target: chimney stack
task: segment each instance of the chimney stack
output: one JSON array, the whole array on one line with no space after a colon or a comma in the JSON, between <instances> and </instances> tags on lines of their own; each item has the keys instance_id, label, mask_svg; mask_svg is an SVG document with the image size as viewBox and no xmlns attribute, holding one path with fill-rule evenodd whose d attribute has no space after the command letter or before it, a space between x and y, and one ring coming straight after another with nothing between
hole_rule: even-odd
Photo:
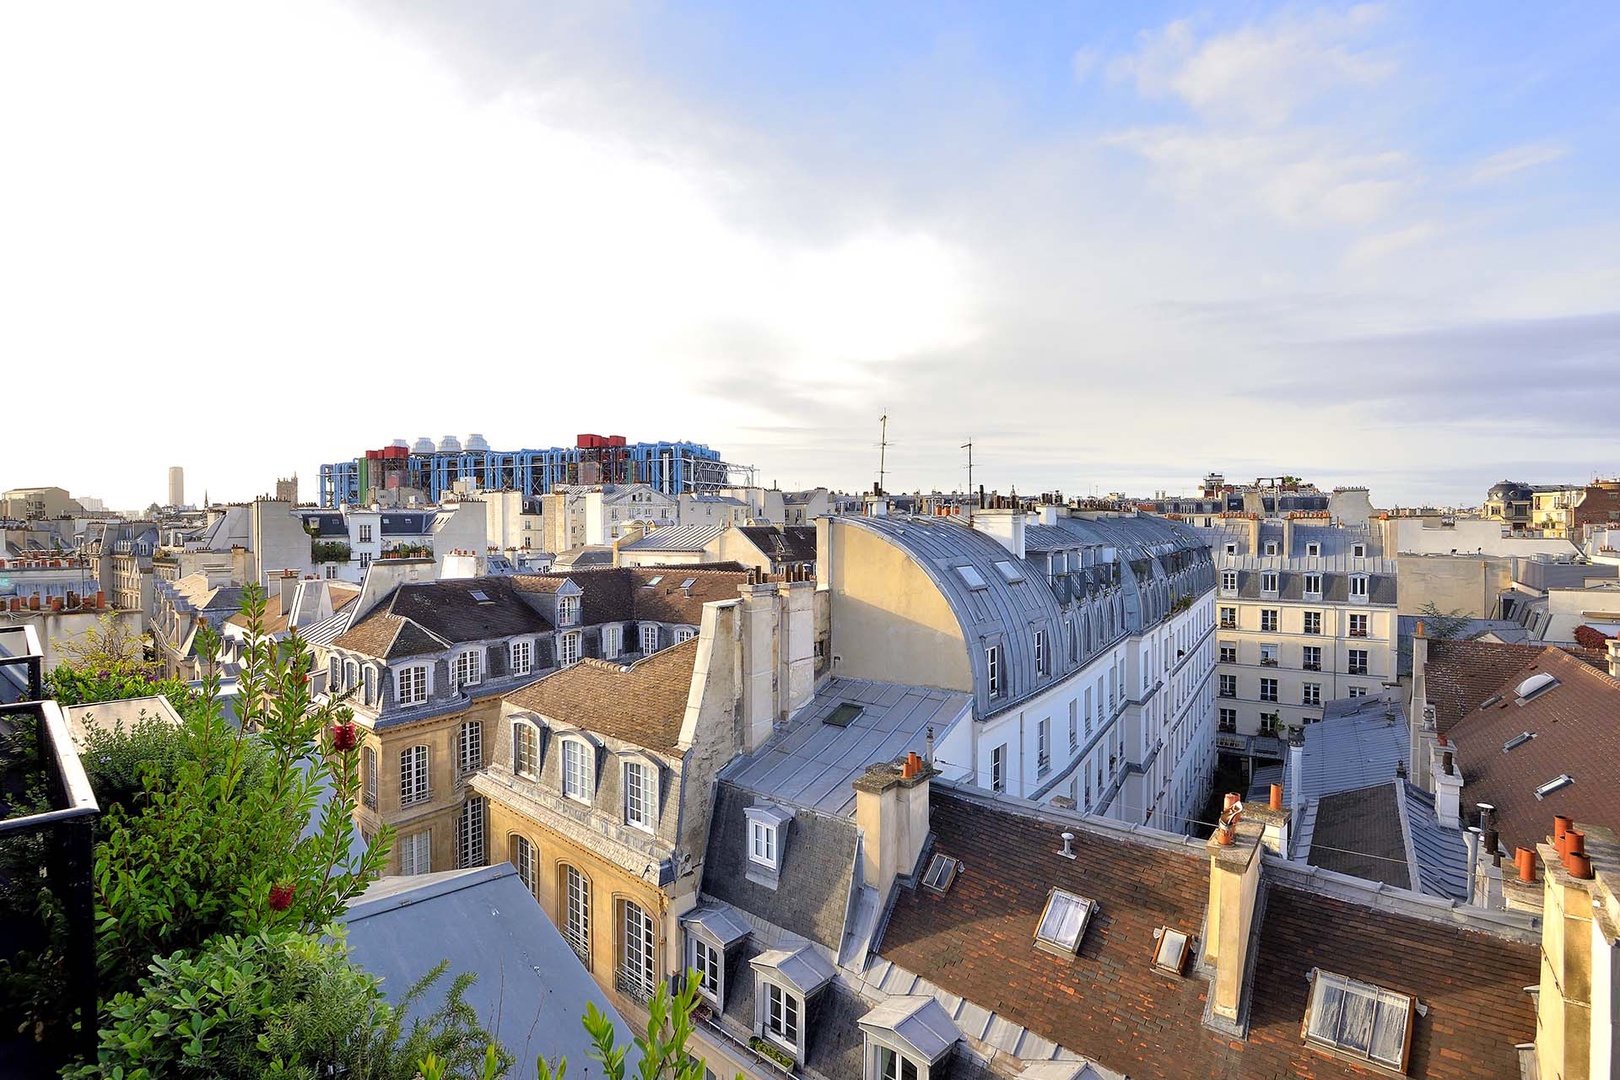
<instances>
[{"instance_id":1,"label":"chimney stack","mask_svg":"<svg viewBox=\"0 0 1620 1080\"><path fill-rule=\"evenodd\" d=\"M1210 885L1203 960L1214 968L1210 1004L1215 1019L1237 1027L1245 994L1244 971L1248 956L1261 874L1261 822L1243 820L1240 803L1233 804L1229 795L1228 809L1222 813L1222 825L1205 845L1210 862Z\"/></svg>"},{"instance_id":2,"label":"chimney stack","mask_svg":"<svg viewBox=\"0 0 1620 1080\"><path fill-rule=\"evenodd\" d=\"M865 883L876 890L880 903L884 903L897 876L914 875L929 833L929 782L933 771L919 755L912 751L899 769L889 763L872 764L853 785L856 793L856 823L862 835L861 853Z\"/></svg>"}]
</instances>

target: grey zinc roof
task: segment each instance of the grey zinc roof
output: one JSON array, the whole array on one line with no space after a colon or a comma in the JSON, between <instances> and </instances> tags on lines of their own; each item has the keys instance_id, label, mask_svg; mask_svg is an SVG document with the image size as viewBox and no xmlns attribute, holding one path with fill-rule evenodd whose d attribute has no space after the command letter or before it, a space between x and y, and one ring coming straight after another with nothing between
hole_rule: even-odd
<instances>
[{"instance_id":1,"label":"grey zinc roof","mask_svg":"<svg viewBox=\"0 0 1620 1080\"><path fill-rule=\"evenodd\" d=\"M1466 901L1468 893L1467 849L1460 830L1447 829L1437 821L1433 796L1406 781L1399 786L1404 805L1404 817L1421 891Z\"/></svg>"},{"instance_id":2,"label":"grey zinc roof","mask_svg":"<svg viewBox=\"0 0 1620 1080\"><path fill-rule=\"evenodd\" d=\"M938 1000L931 995L889 996L859 1020L862 1030L891 1034L900 1040L913 1055L931 1063L936 1062L955 1045L961 1036L955 1024Z\"/></svg>"},{"instance_id":3,"label":"grey zinc roof","mask_svg":"<svg viewBox=\"0 0 1620 1080\"><path fill-rule=\"evenodd\" d=\"M795 947L765 950L751 959L750 964L755 970L772 972L802 995L809 996L832 981L835 974L831 965L811 944L802 944Z\"/></svg>"},{"instance_id":4,"label":"grey zinc roof","mask_svg":"<svg viewBox=\"0 0 1620 1080\"><path fill-rule=\"evenodd\" d=\"M580 1021L587 1002L595 1004L622 1033L629 1030L609 1000L585 970L508 863L495 866L418 876L381 878L342 916L353 961L380 980L385 994L394 1004L441 960L449 960L448 970L414 1006L411 1017L428 1015L442 1003L453 979L463 971L477 975L465 1000L517 1060L513 1077L534 1078L537 1055L552 1060L565 1056L572 1062L589 1062L590 1041ZM625 1038L627 1071L634 1075L639 1065L637 1050Z\"/></svg>"},{"instance_id":5,"label":"grey zinc roof","mask_svg":"<svg viewBox=\"0 0 1620 1080\"><path fill-rule=\"evenodd\" d=\"M1325 703L1323 720L1306 726L1303 765L1306 798L1318 798L1394 779L1397 764L1407 764L1409 739L1404 709L1395 692L1356 698L1339 699ZM1292 799L1291 778L1285 780L1285 798Z\"/></svg>"},{"instance_id":6,"label":"grey zinc roof","mask_svg":"<svg viewBox=\"0 0 1620 1080\"><path fill-rule=\"evenodd\" d=\"M958 720L970 714L970 699L966 694L921 687L833 677L823 685L809 704L798 712L790 727L748 758L739 758L724 774L734 785L768 795L776 800L843 816L854 812L854 783L872 763L895 760L909 751L925 752L926 730L931 724L939 741ZM844 727L827 723L826 718L845 703L861 706L861 713Z\"/></svg>"},{"instance_id":7,"label":"grey zinc roof","mask_svg":"<svg viewBox=\"0 0 1620 1080\"><path fill-rule=\"evenodd\" d=\"M701 550L725 531L725 527L718 525L677 525L655 529L637 540L621 545L621 549L634 552L691 551Z\"/></svg>"}]
</instances>

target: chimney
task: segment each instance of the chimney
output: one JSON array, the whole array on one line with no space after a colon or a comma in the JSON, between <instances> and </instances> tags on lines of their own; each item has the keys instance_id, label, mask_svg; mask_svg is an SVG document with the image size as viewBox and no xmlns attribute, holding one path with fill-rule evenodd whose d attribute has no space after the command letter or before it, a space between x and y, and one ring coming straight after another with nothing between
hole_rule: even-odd
<instances>
[{"instance_id":1,"label":"chimney","mask_svg":"<svg viewBox=\"0 0 1620 1080\"><path fill-rule=\"evenodd\" d=\"M779 607L777 618L779 639L776 650L779 668L775 687L777 720L785 720L811 701L815 687L815 586L806 573L798 573L795 580L775 584Z\"/></svg>"},{"instance_id":2,"label":"chimney","mask_svg":"<svg viewBox=\"0 0 1620 1080\"><path fill-rule=\"evenodd\" d=\"M860 835L864 883L876 889L880 906L886 902L896 877L914 875L929 833L929 783L934 771L921 756L913 752L907 755L901 768L889 763L874 764L853 784L856 794L856 822Z\"/></svg>"},{"instance_id":3,"label":"chimney","mask_svg":"<svg viewBox=\"0 0 1620 1080\"><path fill-rule=\"evenodd\" d=\"M1025 532L1027 515L1021 510L1014 508L995 508L981 511L974 517L972 524L974 528L994 537L1016 558L1023 559L1026 553Z\"/></svg>"},{"instance_id":4,"label":"chimney","mask_svg":"<svg viewBox=\"0 0 1620 1080\"><path fill-rule=\"evenodd\" d=\"M1247 519L1248 543L1249 549L1248 554L1252 556L1259 556L1261 552L1260 544L1261 522L1258 514L1251 514Z\"/></svg>"},{"instance_id":5,"label":"chimney","mask_svg":"<svg viewBox=\"0 0 1620 1080\"><path fill-rule=\"evenodd\" d=\"M282 570L278 583L279 614L285 616L292 610L295 594L299 580L298 570Z\"/></svg>"},{"instance_id":6,"label":"chimney","mask_svg":"<svg viewBox=\"0 0 1620 1080\"><path fill-rule=\"evenodd\" d=\"M1620 942L1605 908L1612 895L1612 882L1604 879L1614 871L1615 835L1599 825L1576 831L1571 823L1559 822L1566 844L1575 833L1590 834L1597 859L1587 852L1568 855L1569 867L1563 866L1555 845L1540 843L1533 857L1544 865L1540 984L1536 1000L1537 1015L1535 1051L1541 1076L1580 1080L1612 1076L1616 1044L1614 989L1620 982Z\"/></svg>"},{"instance_id":7,"label":"chimney","mask_svg":"<svg viewBox=\"0 0 1620 1080\"><path fill-rule=\"evenodd\" d=\"M1620 638L1608 640L1607 647L1608 671L1612 678L1620 679Z\"/></svg>"},{"instance_id":8,"label":"chimney","mask_svg":"<svg viewBox=\"0 0 1620 1080\"><path fill-rule=\"evenodd\" d=\"M1286 762L1290 811L1297 817L1302 814L1306 805L1303 769L1304 735L1302 730L1293 733L1289 739Z\"/></svg>"},{"instance_id":9,"label":"chimney","mask_svg":"<svg viewBox=\"0 0 1620 1080\"><path fill-rule=\"evenodd\" d=\"M1435 713L1426 696L1426 668L1428 644L1424 623L1420 620L1416 626L1413 641L1412 695L1408 710L1409 722L1409 759L1411 766L1413 784L1420 789L1433 792L1434 788L1429 771L1429 745L1436 735Z\"/></svg>"},{"instance_id":10,"label":"chimney","mask_svg":"<svg viewBox=\"0 0 1620 1080\"><path fill-rule=\"evenodd\" d=\"M1294 550L1293 546L1295 522L1291 512L1283 518L1283 536L1281 552L1285 558L1294 556Z\"/></svg>"},{"instance_id":11,"label":"chimney","mask_svg":"<svg viewBox=\"0 0 1620 1080\"><path fill-rule=\"evenodd\" d=\"M1210 887L1207 911L1204 962L1213 968L1210 1005L1214 1018L1240 1030L1246 995L1244 980L1261 874L1261 840L1263 825L1232 812L1241 808L1233 807L1222 814L1223 824L1205 845L1210 862Z\"/></svg>"},{"instance_id":12,"label":"chimney","mask_svg":"<svg viewBox=\"0 0 1620 1080\"><path fill-rule=\"evenodd\" d=\"M1454 829L1461 828L1461 795L1463 781L1460 769L1454 758L1454 748L1438 740L1431 748L1431 768L1437 820L1443 827Z\"/></svg>"}]
</instances>

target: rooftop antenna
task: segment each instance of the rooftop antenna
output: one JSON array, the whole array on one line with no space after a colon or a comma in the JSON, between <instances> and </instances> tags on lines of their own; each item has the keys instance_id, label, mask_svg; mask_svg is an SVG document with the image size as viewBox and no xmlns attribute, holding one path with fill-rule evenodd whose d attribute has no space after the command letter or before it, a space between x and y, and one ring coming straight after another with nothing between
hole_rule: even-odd
<instances>
[{"instance_id":1,"label":"rooftop antenna","mask_svg":"<svg viewBox=\"0 0 1620 1080\"><path fill-rule=\"evenodd\" d=\"M887 446L886 433L887 416L885 412L880 418L880 461L879 476L876 494L882 496L885 492L886 464L886 450Z\"/></svg>"},{"instance_id":2,"label":"rooftop antenna","mask_svg":"<svg viewBox=\"0 0 1620 1080\"><path fill-rule=\"evenodd\" d=\"M967 469L968 517L970 525L973 519L974 502L973 497L973 464L972 453L973 443L971 438L959 447L967 450Z\"/></svg>"}]
</instances>

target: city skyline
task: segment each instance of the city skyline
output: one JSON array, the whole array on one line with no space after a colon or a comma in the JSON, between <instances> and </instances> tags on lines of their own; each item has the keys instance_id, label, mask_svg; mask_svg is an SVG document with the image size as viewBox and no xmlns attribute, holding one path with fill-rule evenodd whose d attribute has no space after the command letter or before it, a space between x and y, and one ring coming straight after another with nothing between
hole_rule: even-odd
<instances>
[{"instance_id":1,"label":"city skyline","mask_svg":"<svg viewBox=\"0 0 1620 1080\"><path fill-rule=\"evenodd\" d=\"M1392 5L1211 8L1177 4L1107 9L831 7L811 13L710 8L379 5L356 2L237 12L204 5L102 10L94 21L44 6L0 15L0 114L22 167L0 178L0 281L13 305L0 336L21 407L7 421L12 446L42 448L5 485L56 484L128 509L160 499L168 465L184 465L189 497L252 498L295 470L311 493L317 466L399 438L480 432L496 447L567 445L579 430L704 442L782 486L869 487L877 472L878 415L889 414L891 489L964 487L962 441L975 440L975 483L1022 490L1188 492L1208 469L1239 480L1286 470L1322 485L1368 484L1378 505L1477 503L1497 479L1575 484L1615 470L1605 423L1620 404L1610 364L1620 340L1613 189L1620 76L1608 65L1620 17L1592 7L1496 11ZM106 452L115 423L135 452ZM60 398L65 376L89 398Z\"/></svg>"}]
</instances>

